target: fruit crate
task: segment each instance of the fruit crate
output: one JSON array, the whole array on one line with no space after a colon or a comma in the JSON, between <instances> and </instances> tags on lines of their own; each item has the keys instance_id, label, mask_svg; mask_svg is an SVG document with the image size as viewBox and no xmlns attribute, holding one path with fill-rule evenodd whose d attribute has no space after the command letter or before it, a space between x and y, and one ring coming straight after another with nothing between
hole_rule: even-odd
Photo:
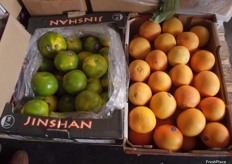
<instances>
[{"instance_id":1,"label":"fruit crate","mask_svg":"<svg viewBox=\"0 0 232 164\"><path fill-rule=\"evenodd\" d=\"M210 148L204 145L200 139L199 134L196 138L196 144L195 148L189 151L180 151L182 150L177 151L167 150L158 148L153 139L152 144L144 145L136 145L131 142L129 136L129 121L127 116L125 119L125 139L124 150L126 154L152 155L163 155L186 156L232 156L231 146L232 142L231 138L232 132L232 115L227 95L227 91L226 86L224 79L220 57L219 48L220 50L220 43L216 26L216 21L215 16L211 14L207 15L202 15L198 14L194 15L182 14L176 14L175 16L181 20L183 24L184 31L188 31L192 27L196 25L203 25L209 30L210 34L210 38L207 45L203 48L213 53L215 57L216 61L214 66L211 70L218 76L220 83L220 89L216 96L222 99L225 103L226 108L225 117L221 121L227 128L230 134L230 140L228 146L225 148L220 148L216 147ZM128 48L132 37L133 39L139 32L139 28L143 22L149 19L152 15L147 15L131 14L128 19L128 23L126 35L126 44L127 50L126 54L128 55L128 65L134 60L129 54ZM133 106L128 99L129 104L128 113L132 110L134 106ZM172 87L170 91L171 95L173 92ZM173 124L177 127L175 123ZM148 104L145 105L149 106Z\"/></svg>"},{"instance_id":2,"label":"fruit crate","mask_svg":"<svg viewBox=\"0 0 232 164\"><path fill-rule=\"evenodd\" d=\"M109 42L117 40L117 43L113 43L113 45L117 44L119 46L110 46L110 51L112 55L110 58L114 60L114 57L118 58L120 56L124 57L124 53L120 34L117 32L122 30L117 30L114 24L114 20L110 19L110 22L90 24L77 26L71 25L64 27L58 27L42 28L38 29L31 35L23 28L19 22L11 17L8 20L1 44L6 46L0 47L1 54L8 52L9 55L4 59L5 63L9 63L15 55L15 51L9 51L9 44L17 45L16 49L18 53L17 61L14 61L14 66L6 64L5 66L1 61L1 68L6 68L8 72L1 71L1 75L5 77L8 75L10 76L1 81L1 89L6 93L1 100L1 121L0 132L10 137L28 140L39 140L65 142L83 143L112 144L121 144L123 139L123 127L124 111L126 107L126 104L118 102L118 105L123 105L123 108L115 108L111 112L107 112L99 117L88 117L84 116L79 118L70 116L66 117L57 117L57 114L50 117L26 115L20 113L15 106L16 94L24 94L25 88L22 90L17 90L19 86L17 83L25 84L22 80L23 76L28 74L24 74L25 69L28 65L30 63L32 69L27 70L29 75L30 74L37 69L36 59L39 54L35 47L37 43L39 36L47 31L55 31L64 34L64 35L77 34L76 32L93 34L104 37L111 38ZM116 91L114 86L111 91L118 94L116 97L120 97L119 95L126 95L126 86L121 90ZM118 67L117 62L109 62L109 70ZM19 36L12 41L14 42L9 41L13 33L19 33ZM109 75L112 77L124 75L122 74L115 74L110 71ZM124 76L118 84L126 84L126 79ZM105 14L101 14L101 18L106 17L111 19L111 15ZM126 71L126 60L124 70L121 64L119 70ZM17 44L17 40L21 40L22 44ZM112 105L109 104L103 108L108 108ZM112 32L107 33L104 29L107 29ZM83 15L80 19L86 19ZM70 20L66 16L64 20ZM49 21L52 18L46 17ZM113 86L113 81L109 84ZM90 17L94 17L93 13ZM89 28L89 32L85 31ZM111 37L115 35L115 39ZM114 82L120 79L119 77ZM55 18L59 20L58 16ZM120 59L120 63L122 63L121 58ZM7 85L9 87L3 87Z\"/></svg>"}]
</instances>

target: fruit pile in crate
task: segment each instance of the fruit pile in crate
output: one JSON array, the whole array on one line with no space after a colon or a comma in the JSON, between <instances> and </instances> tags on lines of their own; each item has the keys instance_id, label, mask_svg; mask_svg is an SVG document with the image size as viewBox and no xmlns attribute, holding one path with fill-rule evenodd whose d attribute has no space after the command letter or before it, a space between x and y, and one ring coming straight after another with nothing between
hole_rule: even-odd
<instances>
[{"instance_id":1,"label":"fruit pile in crate","mask_svg":"<svg viewBox=\"0 0 232 164\"><path fill-rule=\"evenodd\" d=\"M82 25L84 26L73 27L51 28L38 29L33 36L30 43L28 53L21 71L21 77L17 84L16 93L14 96L15 108L23 114L42 116L59 117L70 117L81 116L91 118L104 116L108 113L112 112L115 108L121 109L126 101L124 92L126 83L122 79L126 74L125 68L127 63L123 59L122 64L118 70L118 66L113 64L113 62L118 63L117 60L122 60L124 55L119 34L112 28L105 25ZM109 44L113 38L116 42L111 45ZM100 29L95 31L95 27ZM118 53L120 55L114 55ZM112 103L112 101L118 104Z\"/></svg>"},{"instance_id":2,"label":"fruit pile in crate","mask_svg":"<svg viewBox=\"0 0 232 164\"><path fill-rule=\"evenodd\" d=\"M43 56L42 60L37 73L32 76L31 83L32 89L36 95L34 99L27 102L23 108L22 113L31 114L35 114L43 116L48 116L51 111L68 112L72 112L77 110L82 111L90 111L97 112L100 108L101 105L108 101L107 60L109 42L100 40L94 36L87 36L81 39L78 35L65 38L60 34L56 32L47 32L39 38L38 47L39 50ZM104 87L107 90L103 90ZM42 105L44 109L41 108Z\"/></svg>"},{"instance_id":3,"label":"fruit pile in crate","mask_svg":"<svg viewBox=\"0 0 232 164\"><path fill-rule=\"evenodd\" d=\"M195 23L186 26L186 19L181 20L178 16L174 16L159 23L149 20L150 16L146 17L142 17L134 20L130 26L130 38L128 47L129 61L130 84L128 93L129 105L129 111L128 122L129 126L128 141L133 147L149 145L156 149L162 149L170 151L185 152L202 149L213 148L227 148L230 144L230 128L228 118L228 112L224 86L219 63L214 45L211 45L213 37L210 29L203 23ZM138 29L134 28L138 24Z\"/></svg>"}]
</instances>

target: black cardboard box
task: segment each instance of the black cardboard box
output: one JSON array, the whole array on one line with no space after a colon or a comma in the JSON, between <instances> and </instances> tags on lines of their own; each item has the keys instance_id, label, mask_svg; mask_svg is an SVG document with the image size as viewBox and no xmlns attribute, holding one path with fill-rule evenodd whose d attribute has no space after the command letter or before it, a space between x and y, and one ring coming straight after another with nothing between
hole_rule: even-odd
<instances>
[{"instance_id":1,"label":"black cardboard box","mask_svg":"<svg viewBox=\"0 0 232 164\"><path fill-rule=\"evenodd\" d=\"M19 36L24 38L26 34L26 41L21 39L22 43L19 42L18 48L20 49L20 44L24 44L24 50L16 51L18 52L17 57L21 60L17 60L15 64L9 65L16 52L14 51L10 51L10 55L4 61L6 67L1 63L1 70L5 70L2 68L7 68L8 72L0 71L6 79L2 81L1 86L5 86L8 85L8 87L2 87L6 93L1 102L0 132L4 134L18 138L30 139L35 140L39 139L46 140L51 140L87 143L91 142L95 143L114 144L122 144L124 133L124 111L128 109L126 103L124 109L115 109L110 116L97 119L89 118L63 118L43 117L24 115L14 112L14 106L12 103L12 95L18 79L20 75L20 69L25 61L26 49L25 49L28 45L30 37L27 31L24 30L19 23L15 20L16 27L10 25L10 27L6 26L6 28L11 30L4 38L8 39L4 45L0 46L0 50L1 54L8 52L10 48L16 44L18 39L15 35L8 37L17 32ZM126 21L126 14L122 13L99 13L97 14L92 14L75 18L68 18L67 16L37 17L32 17L29 21L28 30L32 35L37 28L42 29L46 27L49 28L55 26L55 28L63 26L72 26L72 28L80 24L71 23L77 20L90 20L82 23L88 23L92 24L94 19L98 25L100 23L105 23L108 25L113 27L118 30L116 33L120 32L122 38ZM23 30L24 34L22 37L20 31ZM50 22L60 22L58 25ZM65 24L64 22L68 22L70 24ZM15 42L11 42L10 40L15 40ZM5 75L10 75L9 77Z\"/></svg>"}]
</instances>

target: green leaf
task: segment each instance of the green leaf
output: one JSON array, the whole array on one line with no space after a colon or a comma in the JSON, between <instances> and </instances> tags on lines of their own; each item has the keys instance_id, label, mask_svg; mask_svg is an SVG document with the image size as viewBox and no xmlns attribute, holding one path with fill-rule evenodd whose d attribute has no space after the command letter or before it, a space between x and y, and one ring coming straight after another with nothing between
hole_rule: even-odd
<instances>
[{"instance_id":1,"label":"green leaf","mask_svg":"<svg viewBox=\"0 0 232 164\"><path fill-rule=\"evenodd\" d=\"M152 18L151 16L150 20L156 23L161 23L163 21L168 19L173 16L176 12L176 11L179 7L179 0L160 0L159 4L158 9L157 11L153 13Z\"/></svg>"}]
</instances>

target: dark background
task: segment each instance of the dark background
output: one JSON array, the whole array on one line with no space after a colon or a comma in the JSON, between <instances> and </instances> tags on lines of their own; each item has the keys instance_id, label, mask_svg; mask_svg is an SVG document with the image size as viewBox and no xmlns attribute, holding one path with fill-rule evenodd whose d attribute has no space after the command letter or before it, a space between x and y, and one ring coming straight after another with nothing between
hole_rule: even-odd
<instances>
[{"instance_id":1,"label":"dark background","mask_svg":"<svg viewBox=\"0 0 232 164\"><path fill-rule=\"evenodd\" d=\"M1 139L2 149L0 156L0 163L3 164L7 163L15 151L20 150L24 150L28 153L29 159L30 164L78 164L90 164L94 163L101 164L111 164L115 163L120 164L134 164L141 163L145 164L149 163L156 164L210 164L210 162L214 162L214 164L232 164L232 157L197 157L175 156L165 156L143 155L126 155L122 147L120 146L105 146L85 144L61 143L26 141L22 141L5 139Z\"/></svg>"}]
</instances>

